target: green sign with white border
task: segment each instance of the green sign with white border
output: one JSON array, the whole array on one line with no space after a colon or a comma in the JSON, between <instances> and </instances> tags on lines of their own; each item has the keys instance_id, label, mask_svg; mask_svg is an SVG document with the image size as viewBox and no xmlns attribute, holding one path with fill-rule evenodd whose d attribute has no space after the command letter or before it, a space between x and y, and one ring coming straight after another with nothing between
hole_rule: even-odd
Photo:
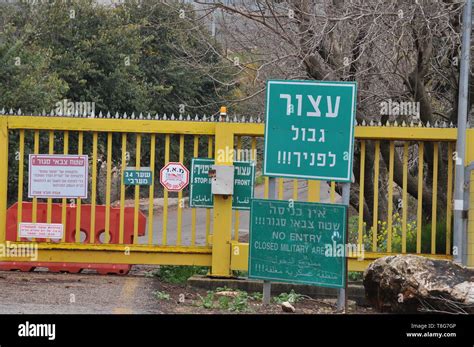
<instances>
[{"instance_id":1,"label":"green sign with white border","mask_svg":"<svg viewBox=\"0 0 474 347\"><path fill-rule=\"evenodd\" d=\"M346 283L346 257L347 205L260 199L253 199L251 204L250 221L249 252L249 278L273 281L308 284L334 288L344 288Z\"/></svg>"},{"instance_id":2,"label":"green sign with white border","mask_svg":"<svg viewBox=\"0 0 474 347\"><path fill-rule=\"evenodd\" d=\"M191 166L190 200L190 207L195 208L213 208L213 196L211 192L211 179L209 176L209 171L214 163L214 159L208 158L193 158ZM232 208L238 210L249 210L251 201L253 196L255 180L255 167L254 162L244 161L234 161L234 193L232 196Z\"/></svg>"},{"instance_id":3,"label":"green sign with white border","mask_svg":"<svg viewBox=\"0 0 474 347\"><path fill-rule=\"evenodd\" d=\"M263 174L267 176L322 180L329 181L350 182L352 173L354 131L357 82L341 82L278 80L271 80L267 82L264 164Z\"/></svg>"},{"instance_id":4,"label":"green sign with white border","mask_svg":"<svg viewBox=\"0 0 474 347\"><path fill-rule=\"evenodd\" d=\"M127 167L123 173L123 185L133 185L148 186L152 185L153 181L153 174L150 169L151 168L146 167L138 169L132 168Z\"/></svg>"}]
</instances>

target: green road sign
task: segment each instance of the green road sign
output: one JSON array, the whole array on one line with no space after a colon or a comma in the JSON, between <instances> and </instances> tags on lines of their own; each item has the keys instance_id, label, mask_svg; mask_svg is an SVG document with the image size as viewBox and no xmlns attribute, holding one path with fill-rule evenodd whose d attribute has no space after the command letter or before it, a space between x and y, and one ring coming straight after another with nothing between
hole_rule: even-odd
<instances>
[{"instance_id":1,"label":"green road sign","mask_svg":"<svg viewBox=\"0 0 474 347\"><path fill-rule=\"evenodd\" d=\"M193 207L213 208L213 196L211 192L211 180L208 174L209 170L214 163L214 159L200 158L193 158L191 168L190 206ZM252 162L234 161L234 193L232 197L232 208L238 210L249 210L254 188L255 174L255 166Z\"/></svg>"},{"instance_id":2,"label":"green road sign","mask_svg":"<svg viewBox=\"0 0 474 347\"><path fill-rule=\"evenodd\" d=\"M126 168L123 173L123 179L124 185L139 185L148 186L152 185L153 180L153 176L150 168L142 168L138 170L133 168Z\"/></svg>"},{"instance_id":3,"label":"green road sign","mask_svg":"<svg viewBox=\"0 0 474 347\"><path fill-rule=\"evenodd\" d=\"M357 87L355 82L286 81L269 80L267 84L264 165L264 175L271 176L311 179L346 182L351 182L356 98L356 91Z\"/></svg>"},{"instance_id":4,"label":"green road sign","mask_svg":"<svg viewBox=\"0 0 474 347\"><path fill-rule=\"evenodd\" d=\"M213 208L213 196L211 192L211 179L209 176L209 171L214 163L214 159L193 158L191 165L190 195L189 201L190 203L190 207L204 207Z\"/></svg>"},{"instance_id":5,"label":"green road sign","mask_svg":"<svg viewBox=\"0 0 474 347\"><path fill-rule=\"evenodd\" d=\"M344 288L346 279L346 264L345 253L347 222L347 206L343 205L272 200L253 199L250 214L249 271L249 278L295 283L301 283L336 288Z\"/></svg>"}]
</instances>

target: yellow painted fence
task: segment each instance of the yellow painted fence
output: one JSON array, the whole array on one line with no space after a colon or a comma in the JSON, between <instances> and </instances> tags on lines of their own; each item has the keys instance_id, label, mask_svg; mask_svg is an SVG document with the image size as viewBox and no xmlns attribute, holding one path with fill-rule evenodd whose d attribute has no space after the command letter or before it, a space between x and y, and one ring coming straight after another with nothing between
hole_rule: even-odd
<instances>
[{"instance_id":1,"label":"yellow painted fence","mask_svg":"<svg viewBox=\"0 0 474 347\"><path fill-rule=\"evenodd\" d=\"M25 217L24 205L31 202L31 215L28 220L37 221L41 204L46 204L46 221L51 222L55 209L60 206L60 222L67 228L70 208L76 213L73 240L44 240L39 243L38 261L61 262L190 265L210 266L213 276L232 276L232 270L247 271L248 243L248 211L232 211L232 201L216 195L213 209L192 209L188 207L188 189L178 193L169 192L158 183L159 170L169 161L181 161L190 169L192 157L214 157L217 164L231 164L232 160L257 160L257 176L256 197L268 197L268 179L259 176L264 125L256 122L220 122L200 118L194 121L143 117L127 119L21 116L0 116L0 242L14 248L23 243L19 238L10 241L7 236L7 209L17 202L19 221ZM348 263L351 271L362 271L375 258L389 254L414 253L439 258L451 259L452 235L453 161L444 159L452 157L455 147L456 129L412 126L357 126L355 131L359 185L354 185L353 195L360 206L350 212L350 233L352 242L363 245L365 250L363 260L353 256ZM25 189L28 179L28 154L85 154L89 156L89 193L87 199L28 199ZM278 199L337 202L339 198L337 183L329 182L277 179ZM154 184L144 187L123 185L121 170L126 167L140 168L149 167L154 174ZM469 264L474 265L474 213L471 209L469 216ZM474 130L468 130L467 162L474 161ZM90 223L90 235L85 237L80 225L81 215L87 212ZM428 215L422 201L432 197ZM444 207L439 206L438 191L445 196ZM16 261L20 259L3 255L0 261ZM105 218L104 228L98 232L97 226L101 218ZM432 182L429 191L423 190L424 180ZM430 161L431 172L426 172L425 159ZM371 201L366 201L367 189L373 193ZM370 220L365 215L362 200L370 214ZM417 194L413 194L413 178L417 186ZM388 163L382 160L388 152ZM369 173L373 179L366 185ZM235 153L234 157L222 154Z\"/></svg>"}]
</instances>

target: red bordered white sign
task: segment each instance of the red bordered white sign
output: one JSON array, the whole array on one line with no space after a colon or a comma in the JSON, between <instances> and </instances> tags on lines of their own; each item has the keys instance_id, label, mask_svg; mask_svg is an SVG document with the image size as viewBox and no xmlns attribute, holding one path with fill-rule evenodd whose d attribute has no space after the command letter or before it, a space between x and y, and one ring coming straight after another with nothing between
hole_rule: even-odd
<instances>
[{"instance_id":1,"label":"red bordered white sign","mask_svg":"<svg viewBox=\"0 0 474 347\"><path fill-rule=\"evenodd\" d=\"M61 239L63 235L63 224L55 223L19 223L20 237L31 238L42 238Z\"/></svg>"},{"instance_id":2,"label":"red bordered white sign","mask_svg":"<svg viewBox=\"0 0 474 347\"><path fill-rule=\"evenodd\" d=\"M60 155L38 154L29 154L29 171L28 198L81 198L86 199L88 190L88 168L89 164L87 155Z\"/></svg>"},{"instance_id":3,"label":"red bordered white sign","mask_svg":"<svg viewBox=\"0 0 474 347\"><path fill-rule=\"evenodd\" d=\"M169 191L173 191L175 192L183 190L189 183L190 174L188 169L180 162L168 162L160 171L160 183Z\"/></svg>"}]
</instances>

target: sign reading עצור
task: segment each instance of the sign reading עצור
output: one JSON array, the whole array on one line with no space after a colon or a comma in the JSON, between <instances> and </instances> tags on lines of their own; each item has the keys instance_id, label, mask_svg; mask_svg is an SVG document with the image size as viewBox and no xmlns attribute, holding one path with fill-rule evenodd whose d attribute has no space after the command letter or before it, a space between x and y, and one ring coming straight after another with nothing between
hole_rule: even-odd
<instances>
[{"instance_id":1,"label":"sign reading \u05e2\u05e6\u05d5\u05e8","mask_svg":"<svg viewBox=\"0 0 474 347\"><path fill-rule=\"evenodd\" d=\"M336 288L344 288L346 281L346 242L347 220L347 206L343 205L260 199L253 199L250 216L249 255L249 278L283 282L308 284Z\"/></svg>"},{"instance_id":2,"label":"sign reading \u05e2\u05e6\u05d5\u05e8","mask_svg":"<svg viewBox=\"0 0 474 347\"><path fill-rule=\"evenodd\" d=\"M211 179L209 176L209 171L214 163L214 159L206 158L193 158L191 168L190 201L190 207L213 208L213 196L211 190ZM232 208L238 210L249 210L251 200L253 196L255 180L255 162L251 161L234 161L234 188L232 198Z\"/></svg>"},{"instance_id":3,"label":"sign reading \u05e2\u05e6\u05d5\u05e8","mask_svg":"<svg viewBox=\"0 0 474 347\"><path fill-rule=\"evenodd\" d=\"M351 182L357 84L352 82L294 81L283 81L271 80L267 82L264 163L263 174L267 176L296 178L346 182Z\"/></svg>"},{"instance_id":4,"label":"sign reading \u05e2\u05e6\u05d5\u05e8","mask_svg":"<svg viewBox=\"0 0 474 347\"><path fill-rule=\"evenodd\" d=\"M28 196L31 198L87 198L88 186L88 155L63 155L29 154L29 173Z\"/></svg>"}]
</instances>

